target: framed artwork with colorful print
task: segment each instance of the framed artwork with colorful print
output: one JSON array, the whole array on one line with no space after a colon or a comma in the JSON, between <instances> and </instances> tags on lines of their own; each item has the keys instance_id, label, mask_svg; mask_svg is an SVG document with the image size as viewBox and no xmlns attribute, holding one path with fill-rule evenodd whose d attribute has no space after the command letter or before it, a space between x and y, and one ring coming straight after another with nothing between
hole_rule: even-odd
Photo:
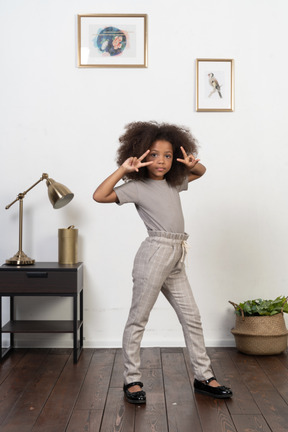
<instances>
[{"instance_id":1,"label":"framed artwork with colorful print","mask_svg":"<svg viewBox=\"0 0 288 432\"><path fill-rule=\"evenodd\" d=\"M104 67L108 68L123 67L128 67L143 68L147 67L147 15L135 14L91 14L89 15L78 15L78 67Z\"/></svg>"}]
</instances>

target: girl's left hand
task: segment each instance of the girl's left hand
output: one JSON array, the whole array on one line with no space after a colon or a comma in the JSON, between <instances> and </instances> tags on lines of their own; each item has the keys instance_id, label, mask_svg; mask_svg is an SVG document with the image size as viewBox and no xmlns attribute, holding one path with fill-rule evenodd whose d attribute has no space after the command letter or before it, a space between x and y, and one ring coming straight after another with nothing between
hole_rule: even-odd
<instances>
[{"instance_id":1,"label":"girl's left hand","mask_svg":"<svg viewBox=\"0 0 288 432\"><path fill-rule=\"evenodd\" d=\"M201 159L195 159L195 157L191 154L187 155L187 154L184 148L182 146L180 147L183 155L183 159L177 158L177 161L183 164L191 171L200 160Z\"/></svg>"}]
</instances>

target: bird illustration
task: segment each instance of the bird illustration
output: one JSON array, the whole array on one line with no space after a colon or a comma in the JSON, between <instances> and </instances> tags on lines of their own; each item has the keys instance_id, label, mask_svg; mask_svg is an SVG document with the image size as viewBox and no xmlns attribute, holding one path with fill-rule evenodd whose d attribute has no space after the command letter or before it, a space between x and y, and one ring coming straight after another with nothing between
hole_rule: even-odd
<instances>
[{"instance_id":1,"label":"bird illustration","mask_svg":"<svg viewBox=\"0 0 288 432\"><path fill-rule=\"evenodd\" d=\"M209 83L213 88L214 89L210 92L209 97L211 97L211 95L217 91L219 95L220 98L222 98L221 90L221 86L219 85L218 81L215 77L213 73L209 73L208 75L209 79Z\"/></svg>"}]
</instances>

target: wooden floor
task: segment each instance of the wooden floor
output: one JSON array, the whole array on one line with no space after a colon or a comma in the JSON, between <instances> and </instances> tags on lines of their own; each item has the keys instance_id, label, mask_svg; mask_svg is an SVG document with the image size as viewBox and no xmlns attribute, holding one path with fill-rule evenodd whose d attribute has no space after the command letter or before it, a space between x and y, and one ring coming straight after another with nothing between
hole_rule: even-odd
<instances>
[{"instance_id":1,"label":"wooden floor","mask_svg":"<svg viewBox=\"0 0 288 432\"><path fill-rule=\"evenodd\" d=\"M288 432L288 352L277 356L259 357L242 355L233 348L220 348L208 349L215 375L221 383L232 387L235 396L230 400L224 401L193 393L193 374L188 359L186 349L178 348L143 348L142 352L143 380L147 394L147 406L134 406L123 400L122 381L122 362L121 349L84 349L77 365L73 365L72 350L15 350L0 364L0 432L7 432L121 432L254 432Z\"/></svg>"}]
</instances>

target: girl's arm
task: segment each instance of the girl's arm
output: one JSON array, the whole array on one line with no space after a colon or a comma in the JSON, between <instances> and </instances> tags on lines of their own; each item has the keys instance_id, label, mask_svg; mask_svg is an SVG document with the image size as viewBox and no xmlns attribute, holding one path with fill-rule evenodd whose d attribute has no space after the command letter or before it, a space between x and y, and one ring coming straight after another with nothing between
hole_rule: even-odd
<instances>
[{"instance_id":1,"label":"girl's arm","mask_svg":"<svg viewBox=\"0 0 288 432\"><path fill-rule=\"evenodd\" d=\"M183 159L177 158L177 161L184 164L187 167L188 171L188 182L194 181L195 180L201 177L206 171L206 170L205 166L200 163L199 164L199 159L195 159L193 155L188 155L183 147L181 147L181 150L183 154Z\"/></svg>"},{"instance_id":2,"label":"girl's arm","mask_svg":"<svg viewBox=\"0 0 288 432\"><path fill-rule=\"evenodd\" d=\"M127 174L134 171L138 172L140 168L149 165L154 162L146 162L142 163L142 160L146 157L150 150L147 150L142 156L138 158L134 157L129 158L113 173L101 183L95 191L93 195L94 200L100 203L111 203L118 202L118 198L114 188L119 181Z\"/></svg>"},{"instance_id":3,"label":"girl's arm","mask_svg":"<svg viewBox=\"0 0 288 432\"><path fill-rule=\"evenodd\" d=\"M96 202L103 203L110 203L117 202L118 199L116 194L114 190L115 185L120 181L125 174L125 171L122 165L118 169L102 182L94 192L93 197L93 198Z\"/></svg>"},{"instance_id":4,"label":"girl's arm","mask_svg":"<svg viewBox=\"0 0 288 432\"><path fill-rule=\"evenodd\" d=\"M206 167L202 164L197 161L193 168L189 171L188 178L188 182L190 182L199 178L206 172Z\"/></svg>"}]
</instances>

